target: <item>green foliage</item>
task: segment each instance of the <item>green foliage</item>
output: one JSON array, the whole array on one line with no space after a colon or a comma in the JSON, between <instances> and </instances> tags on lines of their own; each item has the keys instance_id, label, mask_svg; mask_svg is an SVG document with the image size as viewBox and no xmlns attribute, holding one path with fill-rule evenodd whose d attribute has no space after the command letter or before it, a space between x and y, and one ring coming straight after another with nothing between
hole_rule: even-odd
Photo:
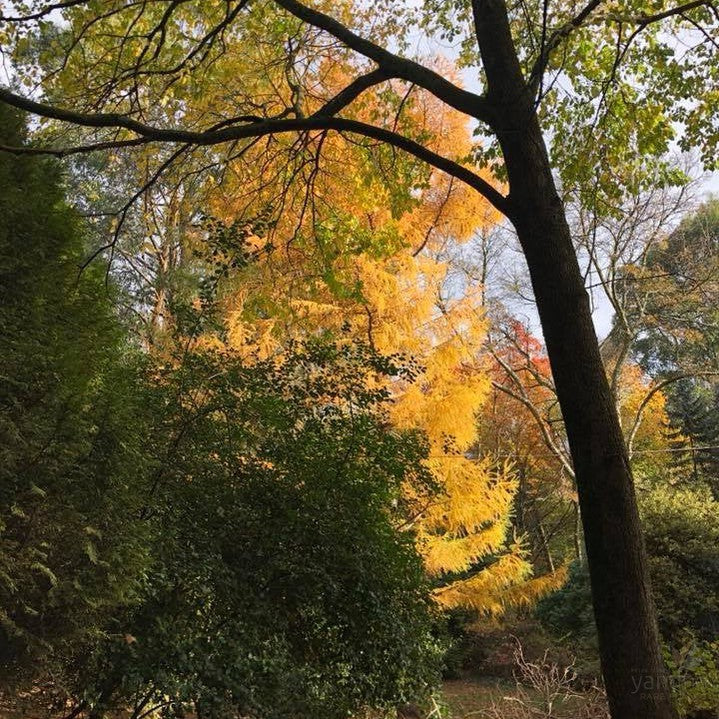
<instances>
[{"instance_id":1,"label":"green foliage","mask_svg":"<svg viewBox=\"0 0 719 719\"><path fill-rule=\"evenodd\" d=\"M541 599L534 608L534 614L544 626L558 636L568 639L578 648L594 652L597 650L596 630L593 613L589 575L586 564L576 561L570 565L566 583L557 591Z\"/></svg>"},{"instance_id":2,"label":"green foliage","mask_svg":"<svg viewBox=\"0 0 719 719\"><path fill-rule=\"evenodd\" d=\"M81 225L65 205L55 164L0 155L1 386L0 547L0 668L17 689L46 684L63 704L68 698L99 717L105 710L135 706L137 715L155 708L168 716L192 710L199 716L340 717L367 706L386 707L427 695L434 681L437 652L431 630L433 613L411 535L395 528L404 510L401 487L414 486L416 496L433 491L423 463L428 445L420 433L392 431L385 415L388 398L382 378L412 376L396 357L386 358L363 346L315 343L291 349L283 359L244 362L230 352L202 349L202 335L188 338L155 362L127 345L101 270L90 267L79 273L85 254ZM11 114L1 116L7 142L18 143L21 127ZM218 235L209 250L224 254L235 251L234 235Z\"/></svg>"},{"instance_id":3,"label":"green foliage","mask_svg":"<svg viewBox=\"0 0 719 719\"><path fill-rule=\"evenodd\" d=\"M194 703L203 715L226 716L232 709L255 716L342 716L363 705L380 706L427 693L431 684L435 649L430 633L430 613L422 572L409 535L397 534L388 514L403 482L425 482L419 461L425 450L413 435L390 432L374 413L385 393L365 390L364 371L389 371L391 365L365 351L316 347L300 350L284 361L244 365L225 353L193 353L178 367L166 367L158 379L171 409L171 453L156 477L149 511L156 528L155 565L140 606L117 619L117 639L99 647L93 663L84 668L82 683L94 704L103 704L106 687L176 709Z\"/></svg>"},{"instance_id":4,"label":"green foliage","mask_svg":"<svg viewBox=\"0 0 719 719\"><path fill-rule=\"evenodd\" d=\"M634 312L642 316L642 330L631 351L648 374L659 379L680 379L667 383L663 390L667 398L667 409L672 425L678 432L674 439L674 480L710 488L716 501L719 497L719 387L716 376L719 366L719 199L706 202L695 212L688 215L663 243L651 248L647 255L646 265L640 273L628 268L623 288L630 301L630 315Z\"/></svg>"},{"instance_id":5,"label":"green foliage","mask_svg":"<svg viewBox=\"0 0 719 719\"><path fill-rule=\"evenodd\" d=\"M719 506L708 494L666 487L653 490L640 498L645 540L649 557L653 588L661 632L667 642L674 643L683 629L689 629L703 639L716 639L719 635Z\"/></svg>"},{"instance_id":6,"label":"green foliage","mask_svg":"<svg viewBox=\"0 0 719 719\"><path fill-rule=\"evenodd\" d=\"M715 641L719 632L719 506L707 494L668 487L658 487L640 495L640 505L653 592L661 633L665 642L677 650L687 632L705 641ZM596 647L588 570L583 565L575 564L570 568L569 579L563 588L540 601L534 613L557 636L567 638L580 649Z\"/></svg>"},{"instance_id":7,"label":"green foliage","mask_svg":"<svg viewBox=\"0 0 719 719\"><path fill-rule=\"evenodd\" d=\"M94 637L105 620L135 597L135 581L147 568L146 527L126 522L136 508L149 455L142 450L143 390L136 386L136 371L141 363L124 346L101 271L93 268L79 274L85 254L79 223L64 203L57 166L51 162L0 155L0 589L0 667L15 678L44 664L52 665L58 653ZM6 142L20 142L24 131L15 115L0 107L0 133Z\"/></svg>"},{"instance_id":8,"label":"green foliage","mask_svg":"<svg viewBox=\"0 0 719 719\"><path fill-rule=\"evenodd\" d=\"M710 712L715 715L719 707L719 642L697 641L691 634L686 636L678 650L667 654L667 665L671 673L671 679L678 710L683 716L690 712L706 712L708 717Z\"/></svg>"},{"instance_id":9,"label":"green foliage","mask_svg":"<svg viewBox=\"0 0 719 719\"><path fill-rule=\"evenodd\" d=\"M678 480L696 487L703 485L711 490L715 501L719 498L719 384L697 378L687 378L673 384L669 392L668 411L674 426L678 427L675 450L674 472Z\"/></svg>"},{"instance_id":10,"label":"green foliage","mask_svg":"<svg viewBox=\"0 0 719 719\"><path fill-rule=\"evenodd\" d=\"M647 282L651 282L653 291L648 297L647 304L643 309L648 319L646 326L633 351L641 364L651 375L664 374L675 371L699 370L703 371L719 369L719 233L719 200L714 199L706 203L696 212L686 217L677 229L670 234L665 243L652 249L647 259L645 277L641 275L635 280L642 285L640 293L645 294ZM627 291L631 294L631 277L627 282Z\"/></svg>"}]
</instances>

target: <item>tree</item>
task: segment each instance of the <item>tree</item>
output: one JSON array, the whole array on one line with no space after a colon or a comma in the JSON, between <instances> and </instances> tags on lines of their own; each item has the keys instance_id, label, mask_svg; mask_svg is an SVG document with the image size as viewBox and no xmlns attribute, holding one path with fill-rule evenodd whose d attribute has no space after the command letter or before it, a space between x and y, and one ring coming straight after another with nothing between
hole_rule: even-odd
<instances>
[{"instance_id":1,"label":"tree","mask_svg":"<svg viewBox=\"0 0 719 719\"><path fill-rule=\"evenodd\" d=\"M152 439L143 405L152 403L138 380L143 364L125 341L99 267L78 276L87 248L82 224L64 201L60 168L52 160L4 155L0 159L0 276L2 283L0 310L0 433L2 447L0 533L0 671L8 685L24 685L47 672L62 672L64 660L94 641L115 613L136 600L138 583L150 566L147 548L151 528L131 519L139 510L151 461ZM26 134L21 117L6 106L0 107L0 135L5 143L22 143Z\"/></svg>"},{"instance_id":2,"label":"tree","mask_svg":"<svg viewBox=\"0 0 719 719\"><path fill-rule=\"evenodd\" d=\"M542 132L542 124L556 133L552 156L565 181L585 193L598 177L604 193L622 193L623 165L638 165L666 150L672 131L671 119L684 120L688 140L706 141L704 156L711 162L713 133L711 106L702 91L716 81L712 25L716 20L710 0L694 0L684 5L662 5L650 14L628 2L617 8L592 0L582 8L547 3L509 8L502 0L475 0L457 5L429 1L426 26L463 41L464 59L481 71L482 95L462 89L427 66L399 56L350 26L361 26L367 14L330 16L320 7L290 0L258 5L243 2L204 6L201 14L187 2L145 3L138 8L110 1L101 13L91 2L67 3L33 3L8 21L17 25L47 18L54 9L66 9L76 36L69 45L71 54L105 19L123 39L111 61L105 53L95 68L111 77L99 84L90 83L81 111L64 109L3 89L1 99L29 112L98 130L83 147L170 142L189 149L295 132L306 138L329 131L352 133L403 150L469 184L512 221L526 256L572 454L583 517L604 676L614 719L666 718L675 716L662 666L630 469L614 402L605 377L583 280ZM284 66L290 69L282 111L270 116L261 98L250 97L238 113L180 128L155 126L141 112L159 100L156 88L184 81L219 58L226 43L243 40L240 19L245 20L245 40L260 28L276 32L288 18L273 11L277 6L375 66L369 73L358 62L358 76L318 109L307 114L304 97L321 94L322 87L304 87L300 70L315 67L306 54L297 60L292 41L298 25L285 24L291 43L266 44L275 53L285 47ZM457 159L436 153L389 122L365 122L342 114L363 92L388 81L392 77L428 90L447 104L479 121L496 140L509 190L508 195ZM671 39L684 28L699 35L690 57L676 58ZM657 690L640 694L631 690L637 676L650 677ZM405 19L391 6L384 28L394 29ZM560 74L572 82L573 94L559 96ZM698 98L688 110L685 97Z\"/></svg>"},{"instance_id":3,"label":"tree","mask_svg":"<svg viewBox=\"0 0 719 719\"><path fill-rule=\"evenodd\" d=\"M483 614L503 612L507 605L527 603L548 587L550 583L528 579L531 569L519 543L508 538L515 482L506 463L491 463L481 456L468 456L477 437L476 414L490 386L481 356L484 331L477 293L454 298L446 288L448 267L431 255L436 244L450 241L444 236L435 237L438 216L450 229L458 218L452 207L457 198L440 191L430 181L427 190L431 200L437 198L439 212L422 204L399 216L396 225L381 209L373 212L355 199L356 215L368 215L374 234L396 240L377 255L330 253L331 239L326 240L322 266L332 281L316 282L316 258L305 248L297 249L298 238L278 261L271 253L243 266L234 266L230 239L237 236L235 225L218 227L224 249L222 272L225 278L217 286L221 328L200 338L201 342L230 347L251 363L258 358L281 357L298 341L317 335L343 343L362 341L384 356L410 358L415 371L408 377L388 378L385 389L392 398L391 423L397 429L421 431L431 444L427 465L438 491L430 497L415 494L415 488L407 485L405 499L411 508L399 520L403 530L412 530L427 570L437 584L433 593L440 606L468 606ZM269 241L248 228L246 256ZM359 222L349 224L356 237L368 231ZM287 283L277 279L287 273L293 278ZM327 219L339 221L339 209ZM424 248L410 241L419 236ZM278 242L278 232L272 232L273 242Z\"/></svg>"},{"instance_id":4,"label":"tree","mask_svg":"<svg viewBox=\"0 0 719 719\"><path fill-rule=\"evenodd\" d=\"M711 200L685 216L675 229L647 247L643 263L628 263L617 281L627 299L624 317L637 328L626 347L668 397L668 411L673 423L683 436L675 448L677 459L689 469L688 476L694 483L702 482L711 488L715 498L719 496L717 452L715 447L719 438L719 416L716 403L719 371L716 304L718 299L719 261L717 242L719 235L719 201Z\"/></svg>"},{"instance_id":5,"label":"tree","mask_svg":"<svg viewBox=\"0 0 719 719\"><path fill-rule=\"evenodd\" d=\"M212 219L184 237L184 247L194 244L194 253L176 264L176 272L203 278L202 296L212 284L220 315L220 327L209 327L198 341L231 348L247 360L282 356L294 342L319 335L341 341L364 341L383 354L411 357L418 371L411 381L393 380L387 385L395 404L391 416L394 427L420 429L428 436L432 449L428 464L439 490L432 498L414 497L412 514L400 520L404 530L412 529L427 569L436 582L434 596L443 607L461 604L484 614L503 612L507 605L526 604L551 586L551 581L529 577L531 570L520 543L509 538L514 482L505 462L491 465L482 457L467 456L477 433L475 415L489 387L482 357L484 332L480 292L472 287L461 293L452 287L451 267L438 256L449 247L462 246L478 226L485 227L497 215L480 196L442 173L406 166L406 175L422 179L409 198L405 181L388 188L372 154L336 134L322 140L322 164L313 165L308 181L317 200L309 211L304 188L291 194L272 178L278 167L268 161L260 174L242 158L229 161L226 180L203 190ZM413 95L403 124L428 137L435 147L470 153L472 139L464 117L424 91ZM381 98L368 98L362 113L369 115L383 110ZM179 304L170 302L165 308L165 322L178 324L172 314ZM279 196L284 206L280 217L272 213ZM177 298L181 288L169 286L164 291ZM249 219L250 211L261 212L263 218ZM164 235L174 235L179 228L168 228ZM341 193L348 186L354 189L351 195ZM184 301L202 301L195 294Z\"/></svg>"},{"instance_id":6,"label":"tree","mask_svg":"<svg viewBox=\"0 0 719 719\"><path fill-rule=\"evenodd\" d=\"M648 250L644 269L635 274L629 268L624 282L633 300L629 309L635 317L641 306L645 315L643 331L635 342L633 350L640 364L654 376L665 379L677 374L706 374L719 368L716 306L719 293L719 200L714 199L701 205L695 211L685 214L679 226ZM643 303L637 300L638 288L643 285L650 287L651 293Z\"/></svg>"},{"instance_id":7,"label":"tree","mask_svg":"<svg viewBox=\"0 0 719 719\"><path fill-rule=\"evenodd\" d=\"M493 308L494 321L488 344L492 360L493 394L486 411L480 416L481 444L485 451L509 458L519 475L516 521L519 531L529 532L535 556L551 571L555 571L571 552L578 559L584 556L575 481L548 361L541 343L518 321ZM555 561L556 549L563 561ZM566 547L568 536L571 550Z\"/></svg>"},{"instance_id":8,"label":"tree","mask_svg":"<svg viewBox=\"0 0 719 719\"><path fill-rule=\"evenodd\" d=\"M677 452L675 463L677 471L689 484L704 484L710 488L715 501L719 501L719 389L716 382L687 377L672 384L669 396L669 412L680 433L675 448Z\"/></svg>"}]
</instances>

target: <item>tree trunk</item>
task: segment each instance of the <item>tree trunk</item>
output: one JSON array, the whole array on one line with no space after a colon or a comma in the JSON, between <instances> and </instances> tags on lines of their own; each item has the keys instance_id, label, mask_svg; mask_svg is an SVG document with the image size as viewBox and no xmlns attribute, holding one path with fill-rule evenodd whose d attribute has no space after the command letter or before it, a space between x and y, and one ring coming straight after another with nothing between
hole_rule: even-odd
<instances>
[{"instance_id":1,"label":"tree trunk","mask_svg":"<svg viewBox=\"0 0 719 719\"><path fill-rule=\"evenodd\" d=\"M540 547L544 555L545 560L547 563L548 571L555 572L556 570L555 564L550 549L548 539L540 513L534 505L533 509L533 513L540 541Z\"/></svg>"},{"instance_id":2,"label":"tree trunk","mask_svg":"<svg viewBox=\"0 0 719 719\"><path fill-rule=\"evenodd\" d=\"M599 351L589 304L563 206L556 190L531 91L524 80L511 35L504 0L475 0L473 7L479 45L487 78L487 98L494 110L492 125L502 148L509 181L510 219L515 227L527 261L574 464L585 537L603 675L613 719L676 719L661 653L630 466L616 410Z\"/></svg>"},{"instance_id":3,"label":"tree trunk","mask_svg":"<svg viewBox=\"0 0 719 719\"><path fill-rule=\"evenodd\" d=\"M574 519L573 538L576 560L583 564L584 561L584 557L582 531L582 524L580 508L577 500L573 504Z\"/></svg>"},{"instance_id":4,"label":"tree trunk","mask_svg":"<svg viewBox=\"0 0 719 719\"><path fill-rule=\"evenodd\" d=\"M550 184L535 188L530 206L518 204L514 221L527 258L548 353L567 432L576 475L604 677L613 719L662 719L674 716L662 659L648 579L644 549L631 472L616 409L600 356L587 296L558 196L547 194Z\"/></svg>"}]
</instances>

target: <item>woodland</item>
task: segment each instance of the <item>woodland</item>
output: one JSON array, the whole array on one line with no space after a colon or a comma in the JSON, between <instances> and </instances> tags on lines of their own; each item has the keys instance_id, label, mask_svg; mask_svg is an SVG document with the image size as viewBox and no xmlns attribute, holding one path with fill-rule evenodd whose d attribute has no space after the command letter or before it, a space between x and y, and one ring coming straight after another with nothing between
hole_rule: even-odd
<instances>
[{"instance_id":1,"label":"woodland","mask_svg":"<svg viewBox=\"0 0 719 719\"><path fill-rule=\"evenodd\" d=\"M0 0L0 719L532 719L709 719L719 717L719 198L712 196L719 168L719 5L710 0Z\"/></svg>"}]
</instances>

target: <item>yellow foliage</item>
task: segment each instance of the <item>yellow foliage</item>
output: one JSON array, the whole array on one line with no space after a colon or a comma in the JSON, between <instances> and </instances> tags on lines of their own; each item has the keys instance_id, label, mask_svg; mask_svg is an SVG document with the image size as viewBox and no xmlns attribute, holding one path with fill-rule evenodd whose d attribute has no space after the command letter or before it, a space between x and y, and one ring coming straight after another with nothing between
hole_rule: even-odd
<instances>
[{"instance_id":1,"label":"yellow foliage","mask_svg":"<svg viewBox=\"0 0 719 719\"><path fill-rule=\"evenodd\" d=\"M380 353L406 355L421 369L415 382L393 380L390 419L397 428L419 429L426 434L431 449L428 467L441 492L410 524L429 573L441 581L444 575L481 569L467 579L444 586L435 596L442 606L466 605L493 614L516 601L502 592L527 581L532 569L518 545L506 546L515 485L508 467L494 467L469 455L477 442L477 414L492 387L482 353L486 329L480 288L465 290L460 297L452 294L448 275L450 268L436 256L449 243L463 242L496 219L496 214L475 192L435 171L414 189L411 202L396 203L395 191L374 164L374 158L342 135L307 137L308 153L322 143L322 161L312 179L312 201L315 214L306 211L306 196L283 195L283 214L271 231L273 244L283 249L240 272L235 289L222 295L228 345L248 357L278 354L288 339L329 332L336 338L366 341ZM278 189L268 178L279 170L276 164L256 165L252 151L231 166L235 177L211 193L211 215L228 220L248 215L248 207L261 208ZM429 93L415 91L403 122L431 135L430 146L465 158L471 147L471 133L463 117L438 105ZM359 119L382 110L381 102L370 94L352 108ZM341 65L333 65L321 78L329 90L346 82ZM362 244L369 235L380 250ZM257 154L267 149L258 145Z\"/></svg>"},{"instance_id":2,"label":"yellow foliage","mask_svg":"<svg viewBox=\"0 0 719 719\"><path fill-rule=\"evenodd\" d=\"M511 604L509 591L519 582L529 576L530 570L520 547L514 545L510 550L480 572L464 580L457 581L435 590L434 597L439 604L446 608L461 606L473 608L482 613L497 615L502 613Z\"/></svg>"},{"instance_id":3,"label":"yellow foliage","mask_svg":"<svg viewBox=\"0 0 719 719\"><path fill-rule=\"evenodd\" d=\"M562 587L567 580L569 565L565 564L554 571L539 577L533 577L523 582L513 585L507 589L502 598L505 603L512 606L532 606L540 598Z\"/></svg>"},{"instance_id":4,"label":"yellow foliage","mask_svg":"<svg viewBox=\"0 0 719 719\"><path fill-rule=\"evenodd\" d=\"M618 400L620 415L625 431L630 432L637 418L637 414L651 390L651 385L639 366L632 363L622 368L621 380L618 384L619 390ZM661 449L667 446L666 441L666 431L669 424L669 420L666 410L666 399L661 390L653 393L642 409L634 444L644 449Z\"/></svg>"}]
</instances>

